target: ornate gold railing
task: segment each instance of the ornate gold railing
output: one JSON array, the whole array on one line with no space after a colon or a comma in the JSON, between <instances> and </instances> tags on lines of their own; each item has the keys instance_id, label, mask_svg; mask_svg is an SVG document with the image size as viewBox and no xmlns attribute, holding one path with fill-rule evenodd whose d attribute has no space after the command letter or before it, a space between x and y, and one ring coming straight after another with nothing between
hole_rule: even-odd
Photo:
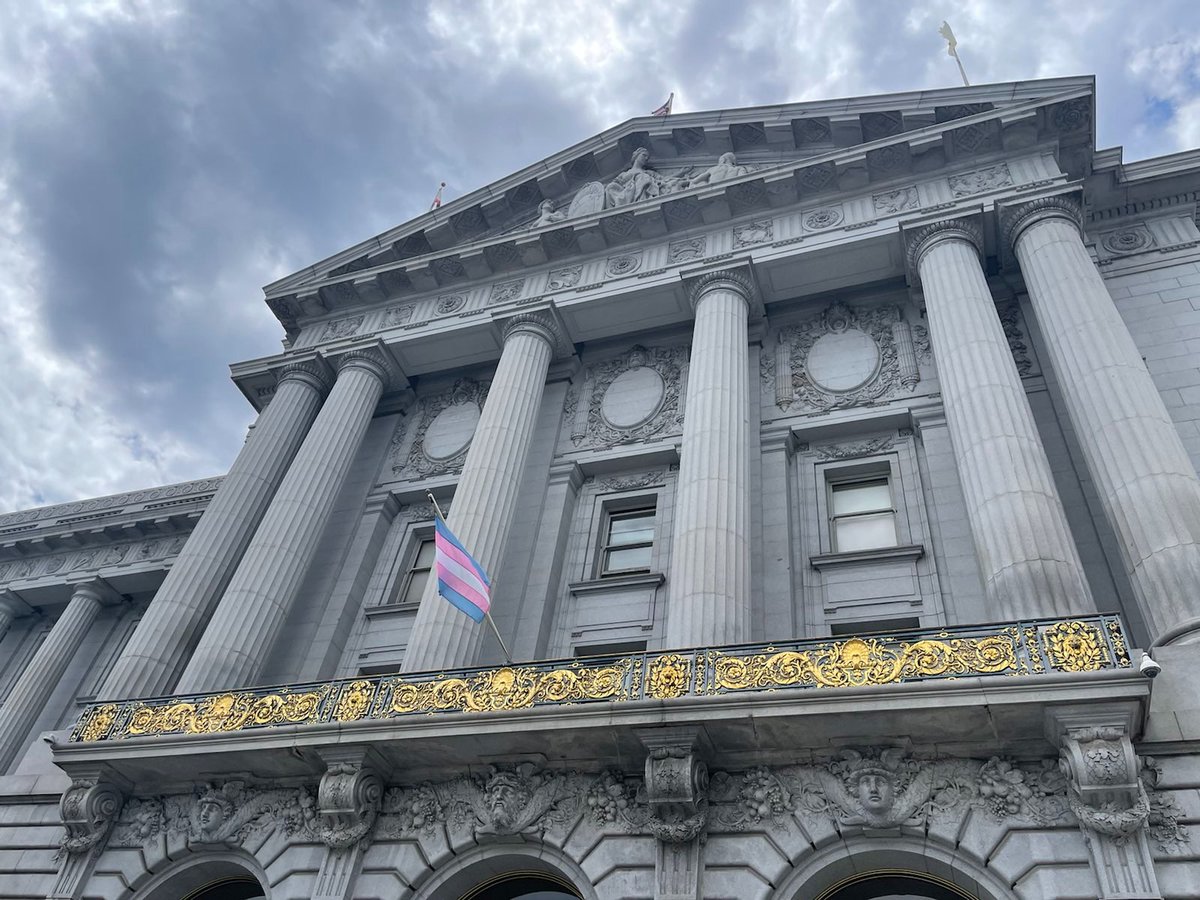
<instances>
[{"instance_id":1,"label":"ornate gold railing","mask_svg":"<svg viewBox=\"0 0 1200 900\"><path fill-rule=\"evenodd\" d=\"M834 640L826 639L538 662L440 673L378 676L276 688L93 704L86 709L69 740L91 742L144 736L228 732L277 726L393 719L423 714L491 712L599 702L662 701L766 691L861 687L975 676L1034 676L1057 672L1082 673L1131 667L1126 634L1117 615L1094 616L943 630L917 630Z\"/></svg>"}]
</instances>

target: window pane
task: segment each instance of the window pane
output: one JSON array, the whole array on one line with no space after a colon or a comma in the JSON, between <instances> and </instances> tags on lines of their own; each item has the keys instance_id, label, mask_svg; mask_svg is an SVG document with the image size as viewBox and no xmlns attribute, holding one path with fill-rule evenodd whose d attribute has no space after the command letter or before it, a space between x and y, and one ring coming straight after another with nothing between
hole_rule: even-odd
<instances>
[{"instance_id":1,"label":"window pane","mask_svg":"<svg viewBox=\"0 0 1200 900\"><path fill-rule=\"evenodd\" d=\"M897 544L894 516L891 512L872 515L856 516L851 518L836 520L834 524L834 536L837 552L845 552L893 546Z\"/></svg>"},{"instance_id":2,"label":"window pane","mask_svg":"<svg viewBox=\"0 0 1200 900\"><path fill-rule=\"evenodd\" d=\"M409 577L404 595L401 599L401 602L408 603L419 603L426 586L430 578L430 569L425 569L412 572Z\"/></svg>"},{"instance_id":3,"label":"window pane","mask_svg":"<svg viewBox=\"0 0 1200 900\"><path fill-rule=\"evenodd\" d=\"M644 512L630 515L611 518L609 530L609 544L615 546L622 546L640 543L652 543L654 536L654 512Z\"/></svg>"},{"instance_id":4,"label":"window pane","mask_svg":"<svg viewBox=\"0 0 1200 900\"><path fill-rule=\"evenodd\" d=\"M411 569L428 569L432 567L435 556L435 542L432 540L426 540L421 543Z\"/></svg>"},{"instance_id":5,"label":"window pane","mask_svg":"<svg viewBox=\"0 0 1200 900\"><path fill-rule=\"evenodd\" d=\"M605 572L610 573L616 571L639 570L648 570L651 562L652 547L647 546L633 548L610 550L606 556Z\"/></svg>"},{"instance_id":6,"label":"window pane","mask_svg":"<svg viewBox=\"0 0 1200 900\"><path fill-rule=\"evenodd\" d=\"M833 516L880 510L891 509L891 498L887 478L869 481L832 485L832 498Z\"/></svg>"}]
</instances>

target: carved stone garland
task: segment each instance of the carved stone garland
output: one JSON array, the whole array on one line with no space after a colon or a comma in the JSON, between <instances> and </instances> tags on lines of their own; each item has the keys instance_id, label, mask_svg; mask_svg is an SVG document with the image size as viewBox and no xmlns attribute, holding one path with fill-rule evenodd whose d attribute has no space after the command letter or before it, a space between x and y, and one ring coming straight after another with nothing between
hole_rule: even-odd
<instances>
[{"instance_id":1,"label":"carved stone garland","mask_svg":"<svg viewBox=\"0 0 1200 900\"><path fill-rule=\"evenodd\" d=\"M892 306L863 310L850 307L838 301L832 304L822 313L796 325L780 329L774 358L764 357L762 376L767 385L774 381L776 405L784 411L800 406L823 411L857 406L885 400L902 390L914 390L919 380L912 330L903 318L899 307Z\"/></svg>"},{"instance_id":2,"label":"carved stone garland","mask_svg":"<svg viewBox=\"0 0 1200 900\"><path fill-rule=\"evenodd\" d=\"M460 378L450 390L422 399L417 420L406 428L403 423L393 436L389 452L393 475L401 475L406 480L415 480L461 470L470 444L469 436L464 442L448 441L446 446L431 447L431 438L438 438L443 427L449 432L455 427L451 420L457 418L465 421L472 418L477 422L488 392L489 384Z\"/></svg>"},{"instance_id":3,"label":"carved stone garland","mask_svg":"<svg viewBox=\"0 0 1200 900\"><path fill-rule=\"evenodd\" d=\"M567 398L567 420L570 424L572 444L577 448L609 447L648 439L661 434L677 433L682 426L687 370L687 351L683 348L649 348L636 346L622 356L593 365L586 370L580 387ZM618 398L626 390L637 396L638 402L630 403Z\"/></svg>"}]
</instances>

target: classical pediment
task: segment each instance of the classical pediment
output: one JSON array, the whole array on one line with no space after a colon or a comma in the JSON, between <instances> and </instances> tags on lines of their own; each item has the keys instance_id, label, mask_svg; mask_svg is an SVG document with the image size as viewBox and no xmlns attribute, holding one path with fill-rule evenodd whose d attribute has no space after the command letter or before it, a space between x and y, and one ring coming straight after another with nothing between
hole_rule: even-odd
<instances>
[{"instance_id":1,"label":"classical pediment","mask_svg":"<svg viewBox=\"0 0 1200 900\"><path fill-rule=\"evenodd\" d=\"M634 119L267 287L268 303L289 331L302 319L444 289L711 224L758 211L786 207L815 196L835 194L891 182L1042 143L1054 143L1063 169L1078 177L1088 173L1093 146L1093 79L1068 78L797 104Z\"/></svg>"}]
</instances>

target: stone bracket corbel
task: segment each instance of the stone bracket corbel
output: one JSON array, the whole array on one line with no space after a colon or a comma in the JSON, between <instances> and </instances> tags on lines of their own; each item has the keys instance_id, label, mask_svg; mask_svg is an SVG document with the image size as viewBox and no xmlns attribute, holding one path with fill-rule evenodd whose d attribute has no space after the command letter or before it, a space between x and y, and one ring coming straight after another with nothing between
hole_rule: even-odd
<instances>
[{"instance_id":1,"label":"stone bracket corbel","mask_svg":"<svg viewBox=\"0 0 1200 900\"><path fill-rule=\"evenodd\" d=\"M378 772L382 762L373 749L361 747L323 749L320 754L327 767L318 787L319 835L332 850L346 850L367 840L378 815L382 798L383 784Z\"/></svg>"},{"instance_id":2,"label":"stone bracket corbel","mask_svg":"<svg viewBox=\"0 0 1200 900\"><path fill-rule=\"evenodd\" d=\"M48 900L78 900L114 826L123 806L129 787L104 768L71 771L72 782L60 799L59 812L65 830L60 846L58 876L48 896Z\"/></svg>"},{"instance_id":3,"label":"stone bracket corbel","mask_svg":"<svg viewBox=\"0 0 1200 900\"><path fill-rule=\"evenodd\" d=\"M708 769L698 751L700 729L692 727L638 729L638 736L648 751L645 767L646 796L653 812L648 826L658 839L670 843L685 843L697 838L703 831L707 818L708 796Z\"/></svg>"},{"instance_id":4,"label":"stone bracket corbel","mask_svg":"<svg viewBox=\"0 0 1200 900\"><path fill-rule=\"evenodd\" d=\"M1100 886L1099 900L1122 897L1161 898L1149 846L1147 826L1150 813L1150 802L1140 776L1143 763L1133 750L1132 738L1138 731L1142 711L1136 702L1052 708L1046 711L1046 735L1059 749L1061 767L1068 780L1068 802L1088 845L1093 871ZM1136 894L1130 894L1127 879L1136 879ZM1118 867L1126 873L1118 884L1113 873Z\"/></svg>"}]
</instances>

